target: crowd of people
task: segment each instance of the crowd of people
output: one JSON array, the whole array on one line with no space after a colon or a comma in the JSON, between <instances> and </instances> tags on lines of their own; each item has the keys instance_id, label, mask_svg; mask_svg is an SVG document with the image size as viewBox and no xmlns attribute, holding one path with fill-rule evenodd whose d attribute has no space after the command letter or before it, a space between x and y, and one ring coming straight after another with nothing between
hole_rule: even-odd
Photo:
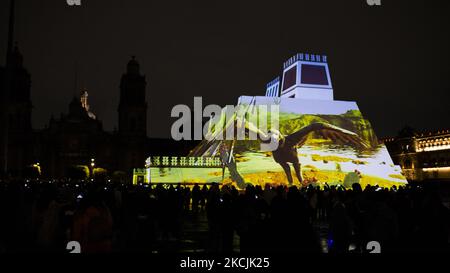
<instances>
[{"instance_id":1,"label":"crowd of people","mask_svg":"<svg viewBox=\"0 0 450 273\"><path fill-rule=\"evenodd\" d=\"M0 182L0 252L67 252L66 246L69 241L79 241L83 253L135 251L154 252L177 251L177 248L168 248L169 245L176 245L184 239L184 225L205 219L207 224L206 239L201 247L205 252L231 253L236 250L245 253L303 252L318 253L326 251L332 253L367 252L367 242L378 241L383 252L432 251L449 251L450 211L448 207L448 192L433 184L386 188L368 186L363 189L358 183L347 189L341 186L310 186L306 187L265 185L265 187L248 185L245 190L239 190L231 185L123 185L118 183L102 181L87 182L77 181L37 181L13 180ZM326 230L325 235L318 231L318 226Z\"/></svg>"}]
</instances>

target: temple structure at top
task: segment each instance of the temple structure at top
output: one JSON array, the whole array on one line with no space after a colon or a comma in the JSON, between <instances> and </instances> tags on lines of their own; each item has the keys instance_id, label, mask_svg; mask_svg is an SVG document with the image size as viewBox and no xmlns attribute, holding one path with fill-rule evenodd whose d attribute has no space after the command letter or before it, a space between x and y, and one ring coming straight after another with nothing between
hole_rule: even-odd
<instances>
[{"instance_id":1,"label":"temple structure at top","mask_svg":"<svg viewBox=\"0 0 450 273\"><path fill-rule=\"evenodd\" d=\"M283 75L281 83L279 77L268 83L266 91L266 96L279 96L285 98L312 99L313 100L333 100L333 89L326 55L322 55L298 53L286 61L283 65Z\"/></svg>"}]
</instances>

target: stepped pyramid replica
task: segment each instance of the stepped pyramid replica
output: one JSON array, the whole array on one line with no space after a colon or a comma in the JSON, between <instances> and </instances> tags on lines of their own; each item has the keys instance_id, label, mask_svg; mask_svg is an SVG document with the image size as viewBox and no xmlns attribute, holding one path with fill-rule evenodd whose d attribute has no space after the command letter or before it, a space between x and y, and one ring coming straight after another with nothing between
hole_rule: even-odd
<instances>
[{"instance_id":1,"label":"stepped pyramid replica","mask_svg":"<svg viewBox=\"0 0 450 273\"><path fill-rule=\"evenodd\" d=\"M232 183L243 189L248 182L255 185L273 184L298 185L312 184L317 186L330 185L341 185L348 188L354 183L360 183L362 187L369 185L378 185L383 187L400 186L407 183L399 166L395 166L385 146L379 142L369 121L364 119L355 101L334 101L331 79L326 56L300 53L287 60L283 66L282 80L278 77L267 84L266 96L239 96L237 108L241 115L235 113L230 122L225 118L227 110L223 109L222 113L215 118L215 124L212 120L207 137L188 155L192 157L221 157L225 167L223 172L208 173L203 182L215 182ZM223 137L228 128L244 128L246 137L253 127L257 131L265 117L266 122L265 138L232 140ZM276 141L276 148L263 150L261 144L269 141ZM277 113L270 110L264 112L261 106L278 108Z\"/></svg>"}]
</instances>

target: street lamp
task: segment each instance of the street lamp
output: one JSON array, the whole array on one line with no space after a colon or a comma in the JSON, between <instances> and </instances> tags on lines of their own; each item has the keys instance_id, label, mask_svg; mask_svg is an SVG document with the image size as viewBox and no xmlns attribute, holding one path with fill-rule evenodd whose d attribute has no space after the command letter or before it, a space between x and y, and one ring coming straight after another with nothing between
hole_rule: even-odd
<instances>
[{"instance_id":1,"label":"street lamp","mask_svg":"<svg viewBox=\"0 0 450 273\"><path fill-rule=\"evenodd\" d=\"M92 177L93 177L95 165L95 159L93 158L91 158L90 169L90 175L91 181L93 181Z\"/></svg>"}]
</instances>

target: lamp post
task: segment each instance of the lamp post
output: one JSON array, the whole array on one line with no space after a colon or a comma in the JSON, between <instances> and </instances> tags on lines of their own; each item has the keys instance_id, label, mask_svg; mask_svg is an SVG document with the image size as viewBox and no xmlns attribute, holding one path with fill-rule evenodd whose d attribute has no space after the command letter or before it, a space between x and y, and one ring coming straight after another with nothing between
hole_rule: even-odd
<instances>
[{"instance_id":1,"label":"lamp post","mask_svg":"<svg viewBox=\"0 0 450 273\"><path fill-rule=\"evenodd\" d=\"M93 180L94 171L95 165L95 159L93 158L91 158L90 166L89 170L90 168L90 178L92 182Z\"/></svg>"}]
</instances>

